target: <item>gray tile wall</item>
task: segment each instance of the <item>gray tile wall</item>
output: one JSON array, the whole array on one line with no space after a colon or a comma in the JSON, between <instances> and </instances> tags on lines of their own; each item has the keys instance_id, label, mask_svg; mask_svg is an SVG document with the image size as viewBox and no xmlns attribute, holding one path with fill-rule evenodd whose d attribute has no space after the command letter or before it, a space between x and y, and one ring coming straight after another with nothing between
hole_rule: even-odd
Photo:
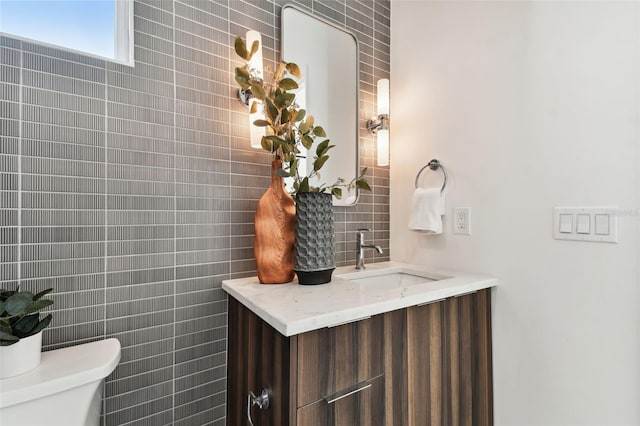
<instances>
[{"instance_id":1,"label":"gray tile wall","mask_svg":"<svg viewBox=\"0 0 640 426\"><path fill-rule=\"evenodd\" d=\"M257 201L269 184L270 156L248 148L247 109L236 100L232 70L238 63L231 47L234 36L252 28L263 33L265 65L273 67L279 55L279 12L284 1L196 0L135 0L135 69L4 37L0 39L0 283L3 288L21 282L24 288L54 288L54 323L44 334L46 350L114 336L123 344L122 362L106 383L105 425L185 425L224 424L226 389L226 297L220 286L223 279L253 275L253 214ZM389 4L387 0L300 0L297 4L354 32L360 42L361 164L370 168L374 192L363 194L357 207L336 208L336 264L354 264L355 229L366 226L374 231L371 239L385 249L385 256L367 259L371 261L388 260L389 218L389 169L376 167L374 140L364 129L365 120L375 113L375 82L389 75Z\"/></svg>"}]
</instances>

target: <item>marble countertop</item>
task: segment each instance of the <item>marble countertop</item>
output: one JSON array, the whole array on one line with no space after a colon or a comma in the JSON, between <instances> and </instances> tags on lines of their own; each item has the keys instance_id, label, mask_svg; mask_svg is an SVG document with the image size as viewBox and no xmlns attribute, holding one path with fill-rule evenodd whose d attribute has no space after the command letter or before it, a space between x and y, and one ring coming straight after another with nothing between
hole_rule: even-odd
<instances>
[{"instance_id":1,"label":"marble countertop","mask_svg":"<svg viewBox=\"0 0 640 426\"><path fill-rule=\"evenodd\" d=\"M456 271L441 271L398 262L384 262L367 265L366 270L358 271L352 266L336 268L331 283L312 286L299 285L296 281L286 284L260 284L256 277L222 281L222 288L232 296L285 336L290 336L326 327L330 327L366 318L382 313L474 292L483 289L496 286L498 282L495 278ZM437 280L424 283L401 282L390 279L364 283L361 279L382 274L389 274L397 272L425 276Z\"/></svg>"}]
</instances>

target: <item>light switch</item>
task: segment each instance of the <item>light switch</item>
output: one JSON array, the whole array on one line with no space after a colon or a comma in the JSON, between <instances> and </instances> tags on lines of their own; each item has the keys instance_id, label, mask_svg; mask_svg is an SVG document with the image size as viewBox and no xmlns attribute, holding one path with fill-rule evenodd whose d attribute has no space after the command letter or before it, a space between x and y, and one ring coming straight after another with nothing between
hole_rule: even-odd
<instances>
[{"instance_id":1,"label":"light switch","mask_svg":"<svg viewBox=\"0 0 640 426\"><path fill-rule=\"evenodd\" d=\"M562 233L572 233L573 231L573 215L571 214L560 214L559 225L559 232Z\"/></svg>"},{"instance_id":2,"label":"light switch","mask_svg":"<svg viewBox=\"0 0 640 426\"><path fill-rule=\"evenodd\" d=\"M594 231L596 235L609 235L610 231L609 230L609 214L594 214L594 220L595 224L594 225L595 231Z\"/></svg>"},{"instance_id":3,"label":"light switch","mask_svg":"<svg viewBox=\"0 0 640 426\"><path fill-rule=\"evenodd\" d=\"M591 230L590 229L590 215L588 214L577 214L576 216L577 218L576 233L581 234L590 234Z\"/></svg>"},{"instance_id":4,"label":"light switch","mask_svg":"<svg viewBox=\"0 0 640 426\"><path fill-rule=\"evenodd\" d=\"M614 243L618 243L617 230L617 207L600 206L596 207L582 206L575 207L554 207L553 212L553 238L559 240L569 240L587 242Z\"/></svg>"}]
</instances>

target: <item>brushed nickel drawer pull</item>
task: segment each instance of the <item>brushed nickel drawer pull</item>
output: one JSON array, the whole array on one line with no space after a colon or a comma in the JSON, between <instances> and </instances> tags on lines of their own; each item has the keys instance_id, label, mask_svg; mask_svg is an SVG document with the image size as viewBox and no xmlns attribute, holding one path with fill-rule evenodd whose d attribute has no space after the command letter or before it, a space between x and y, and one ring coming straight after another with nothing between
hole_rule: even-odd
<instances>
[{"instance_id":1,"label":"brushed nickel drawer pull","mask_svg":"<svg viewBox=\"0 0 640 426\"><path fill-rule=\"evenodd\" d=\"M371 387L372 385L371 383L367 385L347 393L343 395L333 399L327 401L328 404L331 404L337 401L354 394L358 393Z\"/></svg>"}]
</instances>

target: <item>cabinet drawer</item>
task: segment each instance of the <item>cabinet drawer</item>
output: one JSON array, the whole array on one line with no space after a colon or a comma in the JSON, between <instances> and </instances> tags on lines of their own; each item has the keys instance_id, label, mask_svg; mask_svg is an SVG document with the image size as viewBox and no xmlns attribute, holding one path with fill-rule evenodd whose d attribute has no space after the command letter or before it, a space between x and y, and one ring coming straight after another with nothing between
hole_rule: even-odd
<instances>
[{"instance_id":1,"label":"cabinet drawer","mask_svg":"<svg viewBox=\"0 0 640 426\"><path fill-rule=\"evenodd\" d=\"M297 407L301 407L329 396L383 374L384 368L384 323L382 314L368 319L346 324L340 326L312 331L298 336L298 366Z\"/></svg>"},{"instance_id":2,"label":"cabinet drawer","mask_svg":"<svg viewBox=\"0 0 640 426\"><path fill-rule=\"evenodd\" d=\"M297 410L297 426L382 426L385 422L384 397L384 376L379 377L357 385L351 389L350 388Z\"/></svg>"}]
</instances>

